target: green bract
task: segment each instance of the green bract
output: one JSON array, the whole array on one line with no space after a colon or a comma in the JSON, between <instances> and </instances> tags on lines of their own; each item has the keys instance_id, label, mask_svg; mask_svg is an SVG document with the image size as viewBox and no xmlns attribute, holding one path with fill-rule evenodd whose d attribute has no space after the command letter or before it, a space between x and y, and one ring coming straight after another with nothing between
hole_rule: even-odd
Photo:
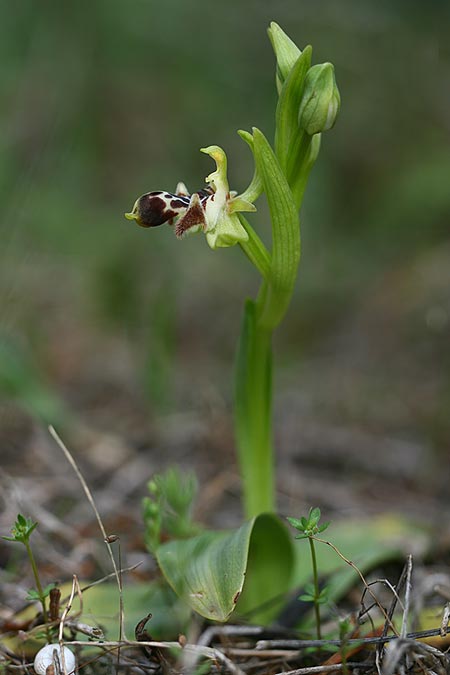
<instances>
[{"instance_id":1,"label":"green bract","mask_svg":"<svg viewBox=\"0 0 450 675\"><path fill-rule=\"evenodd\" d=\"M286 34L276 22L271 22L268 33L277 61L276 74L276 83L278 94L280 94L283 85L295 63L301 54L301 50L295 44Z\"/></svg>"}]
</instances>

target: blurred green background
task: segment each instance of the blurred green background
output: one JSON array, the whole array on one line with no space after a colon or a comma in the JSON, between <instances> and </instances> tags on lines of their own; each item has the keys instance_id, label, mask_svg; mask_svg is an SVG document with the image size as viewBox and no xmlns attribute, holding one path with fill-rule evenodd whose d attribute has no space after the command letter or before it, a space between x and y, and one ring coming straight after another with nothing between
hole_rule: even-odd
<instances>
[{"instance_id":1,"label":"blurred green background","mask_svg":"<svg viewBox=\"0 0 450 675\"><path fill-rule=\"evenodd\" d=\"M325 134L302 214L303 254L300 277L292 308L277 337L277 435L281 448L295 442L296 432L283 436L285 428L303 414L321 425L358 428L419 444L434 461L447 457L450 440L450 303L449 2L343 0L309 3L296 0L248 0L209 4L176 0L0 1L0 389L4 447L8 446L12 399L46 420L56 421L68 414L123 435L136 433L136 409L150 417L172 411L230 409L232 362L244 297L256 293L259 278L238 249L211 252L201 236L177 241L167 226L146 232L123 218L138 195L151 190L174 189L179 179L198 190L213 166L198 148L217 143L227 150L231 187L244 190L252 175L251 155L235 131L256 125L272 138L275 98L273 53L265 29L275 19L300 47L313 44L313 62L333 61L342 98L341 114L333 131ZM252 223L270 243L265 206L260 202Z\"/></svg>"}]
</instances>

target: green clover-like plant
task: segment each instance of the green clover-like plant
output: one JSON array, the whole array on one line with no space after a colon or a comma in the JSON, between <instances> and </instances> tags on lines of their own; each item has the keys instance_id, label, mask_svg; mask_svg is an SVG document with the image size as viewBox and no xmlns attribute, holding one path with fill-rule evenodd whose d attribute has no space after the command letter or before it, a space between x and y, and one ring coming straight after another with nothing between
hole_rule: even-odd
<instances>
[{"instance_id":1,"label":"green clover-like plant","mask_svg":"<svg viewBox=\"0 0 450 675\"><path fill-rule=\"evenodd\" d=\"M54 588L55 584L50 584L43 588L35 558L31 547L30 540L31 535L39 524L28 517L18 514L15 522L11 530L11 536L1 536L5 540L20 543L24 545L29 559L36 585L36 588L28 590L28 599L34 601L39 601L42 607L42 613L44 624L47 624L48 618L46 604L46 600L52 588Z\"/></svg>"},{"instance_id":2,"label":"green clover-like plant","mask_svg":"<svg viewBox=\"0 0 450 675\"><path fill-rule=\"evenodd\" d=\"M325 531L329 527L330 521L320 524L321 512L320 507L315 507L310 509L308 517L303 516L298 519L291 517L287 517L288 522L301 533L294 538L299 539L308 539L310 546L313 576L313 582L305 585L305 589L303 594L299 596L299 599L308 602L312 602L314 605L317 635L318 639L321 639L320 605L325 604L329 601L329 589L326 587L320 588L319 581L317 561L314 540L315 536Z\"/></svg>"}]
</instances>

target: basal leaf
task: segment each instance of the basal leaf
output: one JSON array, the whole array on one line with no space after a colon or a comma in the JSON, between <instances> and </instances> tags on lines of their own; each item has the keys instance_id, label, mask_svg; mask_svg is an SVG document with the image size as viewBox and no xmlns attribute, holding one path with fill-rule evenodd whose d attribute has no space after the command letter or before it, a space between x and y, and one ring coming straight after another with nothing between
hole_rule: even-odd
<instances>
[{"instance_id":1,"label":"basal leaf","mask_svg":"<svg viewBox=\"0 0 450 675\"><path fill-rule=\"evenodd\" d=\"M257 518L252 532L246 578L242 594L237 605L236 611L240 616L245 615L249 617L251 621L263 625L267 624L276 617L286 600L284 596L292 587L291 580L295 556L294 549L295 544L288 530L278 517L270 514L263 514Z\"/></svg>"},{"instance_id":2,"label":"basal leaf","mask_svg":"<svg viewBox=\"0 0 450 675\"><path fill-rule=\"evenodd\" d=\"M238 530L222 532L207 532L186 540L173 541L163 545L157 550L157 560L164 575L178 596L189 604L191 608L206 618L218 621L225 621L235 608L242 591L242 598L239 602L239 613L251 611L288 589L293 562L293 552L289 534L277 517L270 514L263 514L245 523Z\"/></svg>"}]
</instances>

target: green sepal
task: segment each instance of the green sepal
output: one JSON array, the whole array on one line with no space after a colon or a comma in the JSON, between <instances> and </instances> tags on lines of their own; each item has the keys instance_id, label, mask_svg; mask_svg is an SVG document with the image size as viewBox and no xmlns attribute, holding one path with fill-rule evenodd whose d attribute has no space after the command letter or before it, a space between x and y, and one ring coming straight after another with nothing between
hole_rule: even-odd
<instances>
[{"instance_id":1,"label":"green sepal","mask_svg":"<svg viewBox=\"0 0 450 675\"><path fill-rule=\"evenodd\" d=\"M228 211L230 214L237 211L242 212L254 212L257 210L253 203L245 199L240 196L233 198L229 203Z\"/></svg>"},{"instance_id":2,"label":"green sepal","mask_svg":"<svg viewBox=\"0 0 450 675\"><path fill-rule=\"evenodd\" d=\"M242 198L250 202L254 202L262 194L263 190L262 180L259 171L255 165L254 174L251 181L249 185L246 189L240 196ZM253 141L253 136L248 132L244 130L239 130L238 134L247 144L250 148L252 154L254 154Z\"/></svg>"}]
</instances>

